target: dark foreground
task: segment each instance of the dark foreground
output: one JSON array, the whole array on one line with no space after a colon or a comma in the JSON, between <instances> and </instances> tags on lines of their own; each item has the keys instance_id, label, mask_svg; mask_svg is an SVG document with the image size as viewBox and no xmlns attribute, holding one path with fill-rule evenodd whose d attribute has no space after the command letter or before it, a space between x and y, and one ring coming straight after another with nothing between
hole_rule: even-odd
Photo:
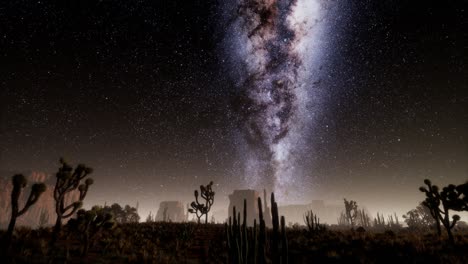
<instances>
[{"instance_id":1,"label":"dark foreground","mask_svg":"<svg viewBox=\"0 0 468 264\"><path fill-rule=\"evenodd\" d=\"M0 263L228 263L228 252L224 225L218 224L199 225L192 223L141 223L119 225L115 229L89 236L89 251L83 255L83 237L65 229L55 247L50 247L51 229L18 229L9 250L2 246ZM455 235L455 245L451 245L443 238L427 233L410 232L406 230L386 231L380 233L368 232L334 231L324 231L314 234L302 228L289 228L287 232L289 252L289 263L451 263L468 263L468 232L460 232ZM271 259L271 252L267 243L266 256ZM5 232L0 231L1 239Z\"/></svg>"}]
</instances>

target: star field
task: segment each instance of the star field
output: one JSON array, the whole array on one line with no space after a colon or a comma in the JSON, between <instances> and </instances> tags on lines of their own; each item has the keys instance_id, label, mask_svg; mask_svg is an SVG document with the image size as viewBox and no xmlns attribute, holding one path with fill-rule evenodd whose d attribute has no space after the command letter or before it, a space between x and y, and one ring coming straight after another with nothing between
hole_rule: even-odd
<instances>
[{"instance_id":1,"label":"star field","mask_svg":"<svg viewBox=\"0 0 468 264\"><path fill-rule=\"evenodd\" d=\"M194 188L213 179L220 205L233 189L242 186L245 169L245 135L233 105L239 93L239 84L232 76L233 67L225 52L225 42L229 37L225 25L225 5L216 1L68 1L64 3L49 3L45 1L8 1L0 3L0 176L9 177L12 172L37 171L55 173L59 156L65 156L73 164L81 162L94 168L95 185L86 200L89 204L109 202L140 203L142 210L153 210L161 200L190 199ZM294 155L297 172L301 174L304 202L309 199L339 200L346 197L360 201L371 209L399 207L410 210L421 198L417 190L425 177L439 184L464 182L468 177L468 54L467 11L462 1L431 3L424 1L396 1L354 1L350 3L330 0L331 15L324 20L326 32L320 40L320 57L310 85L317 93L305 107L305 117L314 124L300 133L304 151Z\"/></svg>"}]
</instances>

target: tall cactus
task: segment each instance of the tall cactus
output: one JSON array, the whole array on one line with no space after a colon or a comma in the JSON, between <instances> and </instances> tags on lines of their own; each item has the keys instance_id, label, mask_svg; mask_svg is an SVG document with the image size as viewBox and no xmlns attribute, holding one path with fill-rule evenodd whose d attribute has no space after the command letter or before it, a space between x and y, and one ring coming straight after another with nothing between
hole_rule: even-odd
<instances>
[{"instance_id":1,"label":"tall cactus","mask_svg":"<svg viewBox=\"0 0 468 264\"><path fill-rule=\"evenodd\" d=\"M273 228L272 237L272 242L270 246L271 248L273 263L279 263L280 260L279 255L279 223L279 216L277 204L275 200L274 194L272 191L271 196L271 200L270 204L271 206L272 224Z\"/></svg>"},{"instance_id":2,"label":"tall cactus","mask_svg":"<svg viewBox=\"0 0 468 264\"><path fill-rule=\"evenodd\" d=\"M254 220L254 226L249 228L246 227L247 211L247 203L244 199L243 218L241 225L241 219L240 212L238 213L235 206L233 208L233 214L225 225L229 258L229 263L254 263L263 264L267 263L267 259L266 255L267 249L267 235L264 216L264 212L261 198L258 196L258 204L259 224L257 228L257 219ZM277 205L274 199L274 195L272 195L272 206L271 206L273 221L277 221L273 230L272 237L268 244L272 262L275 263L288 263L288 250L286 234L285 221L284 216L281 217L281 229L279 229L280 224L279 221Z\"/></svg>"},{"instance_id":3,"label":"tall cactus","mask_svg":"<svg viewBox=\"0 0 468 264\"><path fill-rule=\"evenodd\" d=\"M259 221L259 233L257 247L258 245L257 256L257 263L260 264L265 264L266 262L266 249L265 245L266 239L266 230L265 221L263 215L262 201L260 197L258 197L257 203L258 201Z\"/></svg>"},{"instance_id":4,"label":"tall cactus","mask_svg":"<svg viewBox=\"0 0 468 264\"><path fill-rule=\"evenodd\" d=\"M286 233L285 222L285 217L283 216L281 216L281 248L282 246L281 253L281 264L287 264L289 263L288 254L288 245Z\"/></svg>"},{"instance_id":5,"label":"tall cactus","mask_svg":"<svg viewBox=\"0 0 468 264\"><path fill-rule=\"evenodd\" d=\"M18 201L22 191L22 189L26 187L27 181L23 174L17 174L12 177L13 189L11 195L11 209L12 209L10 221L6 235L7 244L9 244L11 240L12 236L16 223L17 218L25 213L30 207L36 203L41 195L46 189L45 184L41 183L37 183L32 185L31 191L29 196L24 206L20 211L19 207L19 203Z\"/></svg>"},{"instance_id":6,"label":"tall cactus","mask_svg":"<svg viewBox=\"0 0 468 264\"><path fill-rule=\"evenodd\" d=\"M267 203L267 193L265 189L263 190L264 204L264 218L266 227L272 227L272 219L270 214L270 210Z\"/></svg>"},{"instance_id":7,"label":"tall cactus","mask_svg":"<svg viewBox=\"0 0 468 264\"><path fill-rule=\"evenodd\" d=\"M281 231L280 228L280 219L279 215L277 202L275 201L275 197L273 191L271 194L271 211L273 228L272 233L272 239L270 242L270 251L272 255L272 259L273 263L288 263L288 250L286 234L285 225L285 221L284 216L281 216Z\"/></svg>"},{"instance_id":8,"label":"tall cactus","mask_svg":"<svg viewBox=\"0 0 468 264\"><path fill-rule=\"evenodd\" d=\"M309 233L314 234L316 234L320 232L325 230L325 226L321 224L320 225L320 220L316 213L315 215L312 210L310 210L306 212L303 217L304 219L304 221L307 226Z\"/></svg>"},{"instance_id":9,"label":"tall cactus","mask_svg":"<svg viewBox=\"0 0 468 264\"><path fill-rule=\"evenodd\" d=\"M62 224L62 219L72 216L82 205L82 203L88 191L89 186L93 184L93 179L87 178L84 183L81 183L88 175L92 173L92 169L82 164L80 164L74 169L62 159L59 160L61 166L56 174L56 182L54 190L54 199L56 204L55 209L57 217L54 229L52 242L55 242L61 230ZM65 205L65 195L77 189L79 190L79 196L78 200L68 205Z\"/></svg>"},{"instance_id":10,"label":"tall cactus","mask_svg":"<svg viewBox=\"0 0 468 264\"><path fill-rule=\"evenodd\" d=\"M261 204L259 208L260 220L260 228L257 227L257 221L255 218L253 227L247 227L247 204L245 199L244 201L243 216L242 225L241 222L240 212L237 212L235 205L233 208L233 217L229 217L228 223L225 224L229 257L229 263L243 264L246 263L258 263L262 264L266 263L265 250L265 238L266 234Z\"/></svg>"}]
</instances>

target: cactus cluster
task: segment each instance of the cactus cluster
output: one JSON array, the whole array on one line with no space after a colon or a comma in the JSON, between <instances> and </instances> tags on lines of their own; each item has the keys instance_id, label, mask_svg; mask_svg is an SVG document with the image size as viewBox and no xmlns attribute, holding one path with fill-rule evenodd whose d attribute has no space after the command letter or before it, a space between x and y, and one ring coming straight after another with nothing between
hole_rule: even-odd
<instances>
[{"instance_id":1,"label":"cactus cluster","mask_svg":"<svg viewBox=\"0 0 468 264\"><path fill-rule=\"evenodd\" d=\"M315 215L311 209L304 214L304 221L308 229L309 233L313 234L317 234L325 230L327 230L326 229L325 225L320 224L320 220L318 216L316 214Z\"/></svg>"},{"instance_id":2,"label":"cactus cluster","mask_svg":"<svg viewBox=\"0 0 468 264\"><path fill-rule=\"evenodd\" d=\"M262 200L258 197L259 222L257 226L257 219L254 219L254 223L253 227L247 227L247 202L244 200L243 216L242 225L240 212L236 212L236 206L233 207L233 217L229 219L225 226L229 256L229 263L257 263L262 264L270 262L267 257L267 246L269 245L271 256L270 258L272 263L288 263L288 244L286 235L285 222L284 216L279 217L277 204L274 197L274 192L271 195L271 211L273 228L270 239L267 244L267 233L263 211Z\"/></svg>"}]
</instances>

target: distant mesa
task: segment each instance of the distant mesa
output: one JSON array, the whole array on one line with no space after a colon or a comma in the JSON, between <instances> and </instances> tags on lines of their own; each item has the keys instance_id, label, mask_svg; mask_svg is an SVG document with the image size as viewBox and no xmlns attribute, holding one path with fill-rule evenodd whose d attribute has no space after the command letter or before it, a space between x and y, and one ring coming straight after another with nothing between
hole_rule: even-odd
<instances>
[{"instance_id":1,"label":"distant mesa","mask_svg":"<svg viewBox=\"0 0 468 264\"><path fill-rule=\"evenodd\" d=\"M185 212L183 203L179 201L162 201L160 204L155 220L160 221L183 222L187 220L187 215Z\"/></svg>"}]
</instances>

